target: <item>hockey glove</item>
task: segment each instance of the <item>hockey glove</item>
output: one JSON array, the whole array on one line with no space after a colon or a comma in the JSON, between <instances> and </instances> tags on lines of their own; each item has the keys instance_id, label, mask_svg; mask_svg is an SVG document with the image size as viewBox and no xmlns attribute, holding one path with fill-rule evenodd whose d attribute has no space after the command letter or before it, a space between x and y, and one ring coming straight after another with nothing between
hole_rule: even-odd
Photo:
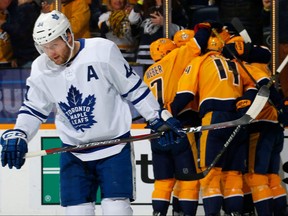
<instances>
[{"instance_id":1,"label":"hockey glove","mask_svg":"<svg viewBox=\"0 0 288 216\"><path fill-rule=\"evenodd\" d=\"M18 169L20 169L25 162L25 158L24 157L27 152L28 152L27 143L27 136L25 132L21 130L17 129L13 129L15 130L8 130L3 133L1 137L1 143L2 147L1 158L2 166L5 167L8 163L8 167L12 170L13 166Z\"/></svg>"},{"instance_id":2,"label":"hockey glove","mask_svg":"<svg viewBox=\"0 0 288 216\"><path fill-rule=\"evenodd\" d=\"M223 24L215 21L213 21L209 20L211 21L206 21L195 25L194 28L195 35L197 31L202 28L210 29L211 30L213 28L217 30L217 32L221 32L223 27Z\"/></svg>"},{"instance_id":3,"label":"hockey glove","mask_svg":"<svg viewBox=\"0 0 288 216\"><path fill-rule=\"evenodd\" d=\"M240 117L241 117L247 112L251 105L257 93L257 90L247 90L243 95L243 96L236 99L236 109Z\"/></svg>"},{"instance_id":4,"label":"hockey glove","mask_svg":"<svg viewBox=\"0 0 288 216\"><path fill-rule=\"evenodd\" d=\"M159 139L158 144L164 147L171 144L178 143L182 137L184 137L187 135L183 132L181 132L182 126L181 128L181 124L177 119L173 118L171 114L166 110L161 110L160 109L159 114L160 117L153 120L149 122L147 128L150 128L152 132L164 132L164 133Z\"/></svg>"},{"instance_id":5,"label":"hockey glove","mask_svg":"<svg viewBox=\"0 0 288 216\"><path fill-rule=\"evenodd\" d=\"M237 112L238 112L240 116L242 116L246 113L250 106L252 102L250 102L252 101L244 97L240 97L238 98L237 98L236 102L236 106Z\"/></svg>"}]
</instances>

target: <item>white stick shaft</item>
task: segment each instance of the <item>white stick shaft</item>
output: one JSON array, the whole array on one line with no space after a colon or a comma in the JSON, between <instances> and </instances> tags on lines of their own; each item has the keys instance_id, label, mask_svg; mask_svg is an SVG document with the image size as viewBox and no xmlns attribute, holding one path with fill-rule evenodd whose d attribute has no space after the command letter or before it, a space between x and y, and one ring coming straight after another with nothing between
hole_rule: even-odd
<instances>
[{"instance_id":1,"label":"white stick shaft","mask_svg":"<svg viewBox=\"0 0 288 216\"><path fill-rule=\"evenodd\" d=\"M246 29L244 29L240 32L239 33L244 40L245 43L251 43L252 41Z\"/></svg>"},{"instance_id":2,"label":"white stick shaft","mask_svg":"<svg viewBox=\"0 0 288 216\"><path fill-rule=\"evenodd\" d=\"M267 86L262 86L259 90L259 91L252 104L248 110L246 114L248 115L253 119L255 119L262 110L267 102L268 100L270 91L269 90Z\"/></svg>"},{"instance_id":3,"label":"white stick shaft","mask_svg":"<svg viewBox=\"0 0 288 216\"><path fill-rule=\"evenodd\" d=\"M152 133L146 134L133 136L108 140L91 142L89 143L68 146L62 147L54 148L43 150L36 152L30 152L26 153L25 158L29 158L39 156L43 156L52 154L56 154L66 152L78 151L81 150L103 146L108 146L115 145L123 143L141 141L139 140L153 139L158 138L163 135L164 132L154 132L156 133Z\"/></svg>"},{"instance_id":4,"label":"white stick shaft","mask_svg":"<svg viewBox=\"0 0 288 216\"><path fill-rule=\"evenodd\" d=\"M234 17L231 21L231 22L234 27L238 32L242 38L243 38L245 43L251 43L252 41L247 31L238 17Z\"/></svg>"},{"instance_id":5,"label":"white stick shaft","mask_svg":"<svg viewBox=\"0 0 288 216\"><path fill-rule=\"evenodd\" d=\"M28 152L25 154L25 158L37 157L38 156L43 156L47 155L47 154L45 150L40 150L42 151L32 152Z\"/></svg>"},{"instance_id":6,"label":"white stick shaft","mask_svg":"<svg viewBox=\"0 0 288 216\"><path fill-rule=\"evenodd\" d=\"M276 73L280 73L286 65L288 61L288 54L277 69L276 72Z\"/></svg>"}]
</instances>

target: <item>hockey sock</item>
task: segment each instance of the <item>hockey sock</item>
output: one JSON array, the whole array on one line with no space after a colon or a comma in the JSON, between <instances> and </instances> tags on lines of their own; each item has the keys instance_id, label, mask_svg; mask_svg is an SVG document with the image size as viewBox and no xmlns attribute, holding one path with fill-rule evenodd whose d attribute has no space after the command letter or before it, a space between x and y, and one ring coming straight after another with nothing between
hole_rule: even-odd
<instances>
[{"instance_id":1,"label":"hockey sock","mask_svg":"<svg viewBox=\"0 0 288 216\"><path fill-rule=\"evenodd\" d=\"M181 212L179 201L179 195L180 189L178 185L179 185L179 181L176 181L176 182L173 189L172 204L172 212L173 214L171 215L175 216L179 215Z\"/></svg>"},{"instance_id":2,"label":"hockey sock","mask_svg":"<svg viewBox=\"0 0 288 216\"><path fill-rule=\"evenodd\" d=\"M246 214L250 214L255 213L255 211L252 195L250 188L246 183L246 180L245 182L243 178L243 185L242 190L244 194L243 201L243 214L248 213Z\"/></svg>"},{"instance_id":3,"label":"hockey sock","mask_svg":"<svg viewBox=\"0 0 288 216\"><path fill-rule=\"evenodd\" d=\"M152 203L153 211L161 213L160 215L166 215L169 207L171 194L175 183L175 180L173 179L166 179L164 180L155 180L154 185L154 190L152 194Z\"/></svg>"},{"instance_id":4,"label":"hockey sock","mask_svg":"<svg viewBox=\"0 0 288 216\"><path fill-rule=\"evenodd\" d=\"M229 213L235 212L242 213L243 205L243 195L242 186L243 188L242 179L242 173L241 173L237 171L224 171L226 172L222 172L221 178L223 185L223 196L224 194L223 208L226 214L231 214Z\"/></svg>"},{"instance_id":5,"label":"hockey sock","mask_svg":"<svg viewBox=\"0 0 288 216\"><path fill-rule=\"evenodd\" d=\"M177 197L173 195L172 202L173 216L176 215L180 214L181 211L178 197Z\"/></svg>"},{"instance_id":6,"label":"hockey sock","mask_svg":"<svg viewBox=\"0 0 288 216\"><path fill-rule=\"evenodd\" d=\"M283 213L286 208L287 199L286 196L286 191L282 185L281 184L281 179L279 175L275 174L267 174L269 181L269 187L271 188L273 195L273 205L274 215L283 215Z\"/></svg>"},{"instance_id":7,"label":"hockey sock","mask_svg":"<svg viewBox=\"0 0 288 216\"><path fill-rule=\"evenodd\" d=\"M220 213L221 208L223 200L223 198L220 187L221 173L221 168L212 168L210 172L205 178L200 180L203 202L204 207L205 215L216 215Z\"/></svg>"},{"instance_id":8,"label":"hockey sock","mask_svg":"<svg viewBox=\"0 0 288 216\"><path fill-rule=\"evenodd\" d=\"M266 216L272 215L273 209L273 197L272 190L269 188L268 183L268 178L266 175L253 173L248 173L250 174L245 174L245 178L246 182L251 189L254 204L256 209L259 216L265 215Z\"/></svg>"},{"instance_id":9,"label":"hockey sock","mask_svg":"<svg viewBox=\"0 0 288 216\"><path fill-rule=\"evenodd\" d=\"M199 181L182 181L178 180L176 186L177 184L178 197L180 208L184 214L185 215L195 215L197 210L198 205L199 193L200 185Z\"/></svg>"}]
</instances>

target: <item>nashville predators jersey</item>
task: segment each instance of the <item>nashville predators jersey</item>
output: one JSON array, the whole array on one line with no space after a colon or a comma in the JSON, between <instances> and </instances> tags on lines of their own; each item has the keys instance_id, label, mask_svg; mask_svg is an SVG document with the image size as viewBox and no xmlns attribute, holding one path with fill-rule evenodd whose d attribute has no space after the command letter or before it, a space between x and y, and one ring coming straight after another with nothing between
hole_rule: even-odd
<instances>
[{"instance_id":1,"label":"nashville predators jersey","mask_svg":"<svg viewBox=\"0 0 288 216\"><path fill-rule=\"evenodd\" d=\"M240 66L237 62L228 60L219 53L214 51L211 51L201 56L194 58L188 65L179 81L178 86L177 95L184 94L191 94L194 96L199 95L199 110L201 116L210 111L235 111L235 102L236 98L241 97L243 93L244 89L255 89L254 83L240 67Z\"/></svg>"},{"instance_id":2,"label":"nashville predators jersey","mask_svg":"<svg viewBox=\"0 0 288 216\"><path fill-rule=\"evenodd\" d=\"M245 64L245 66L247 69L257 82L258 83L263 82L265 79L267 83L270 79L271 73L267 65L267 64L256 63L253 63L249 64ZM277 122L278 120L278 113L276 108L269 102L267 102L265 106L256 119L258 120L265 121Z\"/></svg>"},{"instance_id":3,"label":"nashville predators jersey","mask_svg":"<svg viewBox=\"0 0 288 216\"><path fill-rule=\"evenodd\" d=\"M158 101L160 105L170 111L170 104L173 100L176 94L178 81L180 78L185 68L190 61L195 57L200 55L201 51L200 47L198 45L196 40L193 38L185 45L180 47L173 50L167 55L159 61L150 66L146 71L144 77L144 81L149 87ZM194 110L197 109L197 106L194 106Z\"/></svg>"}]
</instances>

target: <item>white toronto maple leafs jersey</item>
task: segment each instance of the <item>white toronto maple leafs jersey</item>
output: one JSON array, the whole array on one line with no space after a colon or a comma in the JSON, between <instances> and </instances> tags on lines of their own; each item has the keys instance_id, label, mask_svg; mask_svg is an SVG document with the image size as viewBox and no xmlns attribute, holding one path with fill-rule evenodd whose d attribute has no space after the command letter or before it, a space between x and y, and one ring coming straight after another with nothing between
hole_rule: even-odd
<instances>
[{"instance_id":1,"label":"white toronto maple leafs jersey","mask_svg":"<svg viewBox=\"0 0 288 216\"><path fill-rule=\"evenodd\" d=\"M116 45L112 42L108 40L100 38L80 39L81 48L79 52L73 60L68 66L56 66L44 53L33 62L30 76L27 80L27 93L17 119L15 127L27 131L29 140L33 137L39 127L40 123L45 121L55 105L57 109L55 124L62 142L69 145L74 145L96 141L112 139L123 135L130 131L132 119L128 102L129 100L141 115L147 120L153 119L158 117L159 105L148 88L124 59ZM83 160L93 160L109 156L117 153L121 151L125 144L106 148L85 154L75 154ZM38 120L39 124L35 123L35 116Z\"/></svg>"}]
</instances>

